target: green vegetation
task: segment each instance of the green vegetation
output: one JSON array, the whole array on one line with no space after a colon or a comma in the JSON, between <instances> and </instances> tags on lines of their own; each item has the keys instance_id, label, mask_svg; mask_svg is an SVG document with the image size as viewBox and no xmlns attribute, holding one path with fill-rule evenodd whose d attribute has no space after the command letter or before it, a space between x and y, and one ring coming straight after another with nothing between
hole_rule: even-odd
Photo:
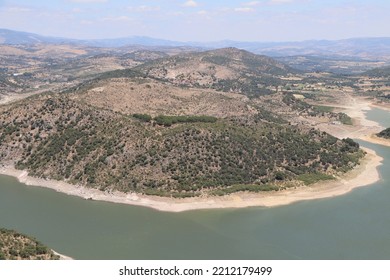
<instances>
[{"instance_id":1,"label":"green vegetation","mask_svg":"<svg viewBox=\"0 0 390 280\"><path fill-rule=\"evenodd\" d=\"M338 117L340 122L343 124L348 125L352 125L353 123L352 119L347 114L343 113L338 113Z\"/></svg>"},{"instance_id":2,"label":"green vegetation","mask_svg":"<svg viewBox=\"0 0 390 280\"><path fill-rule=\"evenodd\" d=\"M192 53L182 54L152 61L139 66L135 67L135 71L139 71L150 77L163 80L181 86L186 87L211 88L219 91L240 93L251 98L267 95L275 93L275 87L279 85L284 85L285 81L279 77L299 72L266 56L256 55L246 51L233 48L222 49L196 53ZM180 73L173 78L168 76L169 69L182 69L183 65L188 69L192 68L192 72ZM229 73L229 77L220 78L219 71L224 71ZM199 65L206 66L200 69ZM207 67L208 71L203 71Z\"/></svg>"},{"instance_id":3,"label":"green vegetation","mask_svg":"<svg viewBox=\"0 0 390 280\"><path fill-rule=\"evenodd\" d=\"M362 74L365 76L373 77L378 78L386 78L390 77L390 67L385 67L381 68L376 68L368 71Z\"/></svg>"},{"instance_id":4,"label":"green vegetation","mask_svg":"<svg viewBox=\"0 0 390 280\"><path fill-rule=\"evenodd\" d=\"M320 181L326 180L330 180L335 179L334 176L329 175L320 173L312 173L310 174L305 174L299 175L297 179L301 181L306 185L310 185L316 183Z\"/></svg>"},{"instance_id":5,"label":"green vegetation","mask_svg":"<svg viewBox=\"0 0 390 280\"><path fill-rule=\"evenodd\" d=\"M202 86L205 88L210 87L216 90L226 92L236 92L244 94L250 98L254 98L266 95L269 95L275 93L269 88L278 85L283 84L282 80L273 76L269 75L264 75L262 76L249 78L245 77L234 79L219 80L214 83L210 86Z\"/></svg>"},{"instance_id":6,"label":"green vegetation","mask_svg":"<svg viewBox=\"0 0 390 280\"><path fill-rule=\"evenodd\" d=\"M264 122L264 121L277 124L285 124L289 123L287 121L276 114L262 108L263 107L257 106L259 107L256 107L258 113L255 115L254 119L256 123L260 122Z\"/></svg>"},{"instance_id":7,"label":"green vegetation","mask_svg":"<svg viewBox=\"0 0 390 280\"><path fill-rule=\"evenodd\" d=\"M19 233L15 231L0 228L0 260L3 259L16 260L20 259L27 260L55 260L59 259L59 256L55 255L52 250L51 250L35 239Z\"/></svg>"},{"instance_id":8,"label":"green vegetation","mask_svg":"<svg viewBox=\"0 0 390 280\"><path fill-rule=\"evenodd\" d=\"M99 76L95 81L98 80L108 79L117 78L131 78L144 77L144 75L142 73L135 71L131 69L121 69L119 70L109 71L104 73L100 75Z\"/></svg>"},{"instance_id":9,"label":"green vegetation","mask_svg":"<svg viewBox=\"0 0 390 280\"><path fill-rule=\"evenodd\" d=\"M150 122L153 120L156 124L166 126L170 126L174 124L181 123L213 123L219 120L215 117L209 116L170 116L160 115L154 118L147 114L133 114L132 116L135 118L140 120L144 122Z\"/></svg>"},{"instance_id":10,"label":"green vegetation","mask_svg":"<svg viewBox=\"0 0 390 280\"><path fill-rule=\"evenodd\" d=\"M294 110L302 114L306 114L310 116L327 116L329 119L341 122L343 124L348 125L352 125L353 123L352 119L348 115L344 113L334 113L332 107L315 105L315 106L309 104L304 101L300 100L296 98L291 94L285 94L283 98L283 102L289 106Z\"/></svg>"},{"instance_id":11,"label":"green vegetation","mask_svg":"<svg viewBox=\"0 0 390 280\"><path fill-rule=\"evenodd\" d=\"M238 192L243 192L241 191L250 192L273 191L277 191L281 189L280 188L276 186L269 185L263 184L265 185L247 184L237 184L239 185L234 185L230 187L222 188L211 192L211 194L219 196L221 196Z\"/></svg>"},{"instance_id":12,"label":"green vegetation","mask_svg":"<svg viewBox=\"0 0 390 280\"><path fill-rule=\"evenodd\" d=\"M194 123L198 122L203 123L215 123L217 120L217 118L209 116L168 116L160 115L156 117L155 116L154 121L159 125L170 126L177 123Z\"/></svg>"},{"instance_id":13,"label":"green vegetation","mask_svg":"<svg viewBox=\"0 0 390 280\"><path fill-rule=\"evenodd\" d=\"M390 128L388 128L384 130L377 134L377 136L383 138L390 139Z\"/></svg>"},{"instance_id":14,"label":"green vegetation","mask_svg":"<svg viewBox=\"0 0 390 280\"><path fill-rule=\"evenodd\" d=\"M135 118L145 122L149 122L153 119L152 118L150 115L146 114L133 114L132 116Z\"/></svg>"},{"instance_id":15,"label":"green vegetation","mask_svg":"<svg viewBox=\"0 0 390 280\"><path fill-rule=\"evenodd\" d=\"M312 107L316 108L314 109L317 111L322 113L323 112L328 113L333 112L334 108L334 107L327 106L317 105Z\"/></svg>"}]
</instances>

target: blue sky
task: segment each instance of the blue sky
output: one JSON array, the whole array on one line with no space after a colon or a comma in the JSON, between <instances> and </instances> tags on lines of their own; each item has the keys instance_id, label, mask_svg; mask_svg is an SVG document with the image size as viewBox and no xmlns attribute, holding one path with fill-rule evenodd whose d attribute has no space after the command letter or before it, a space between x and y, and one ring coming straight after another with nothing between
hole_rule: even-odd
<instances>
[{"instance_id":1,"label":"blue sky","mask_svg":"<svg viewBox=\"0 0 390 280\"><path fill-rule=\"evenodd\" d=\"M0 28L5 28L47 35L83 39L124 37L136 35L183 41L216 41L225 39L247 41L297 41L315 39L340 39L356 37L390 37L390 0L384 0L337 0L268 0L248 1L218 0L213 1L197 0L146 0L142 1L134 0L36 0L32 1L22 0L14 1L0 0Z\"/></svg>"}]
</instances>

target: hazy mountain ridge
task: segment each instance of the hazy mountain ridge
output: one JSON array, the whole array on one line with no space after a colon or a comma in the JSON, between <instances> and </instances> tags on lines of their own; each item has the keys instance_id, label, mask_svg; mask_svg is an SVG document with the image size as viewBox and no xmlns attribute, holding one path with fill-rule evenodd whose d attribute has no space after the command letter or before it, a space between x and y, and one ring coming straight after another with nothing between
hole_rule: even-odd
<instances>
[{"instance_id":1,"label":"hazy mountain ridge","mask_svg":"<svg viewBox=\"0 0 390 280\"><path fill-rule=\"evenodd\" d=\"M76 44L89 46L96 47L121 47L129 45L159 46L176 46L187 45L180 42L152 38L144 36L134 36L122 38L108 39L93 39L89 40L77 39L66 38L60 37L44 36L33 33L17 31L5 29L0 29L0 43L3 44L15 45L24 44L30 45L42 43L55 44Z\"/></svg>"},{"instance_id":2,"label":"hazy mountain ridge","mask_svg":"<svg viewBox=\"0 0 390 280\"><path fill-rule=\"evenodd\" d=\"M274 57L281 56L313 55L324 56L353 57L358 57L364 59L388 59L390 52L390 37L356 38L337 40L313 40L293 42L244 42L228 40L216 42L184 42L152 38L143 36L134 36L122 38L108 39L84 40L44 36L26 32L22 32L4 29L0 29L0 43L13 45L18 44L34 44L39 43L62 44L77 44L96 47L121 47L129 45L158 46L188 46L210 49L233 47L244 49L253 53L266 55Z\"/></svg>"}]
</instances>

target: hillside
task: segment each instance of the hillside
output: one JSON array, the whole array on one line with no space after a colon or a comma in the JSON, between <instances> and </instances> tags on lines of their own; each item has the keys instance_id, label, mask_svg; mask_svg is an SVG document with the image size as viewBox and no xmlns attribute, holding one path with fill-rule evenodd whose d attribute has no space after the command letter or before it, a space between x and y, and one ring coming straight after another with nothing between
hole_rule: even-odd
<instances>
[{"instance_id":1,"label":"hillside","mask_svg":"<svg viewBox=\"0 0 390 280\"><path fill-rule=\"evenodd\" d=\"M8 230L0 228L0 260L58 260L59 256L56 255L48 248L35 239L11 230Z\"/></svg>"},{"instance_id":2,"label":"hillside","mask_svg":"<svg viewBox=\"0 0 390 280\"><path fill-rule=\"evenodd\" d=\"M106 73L94 80L83 84L70 91L69 97L74 100L80 101L93 106L105 109L109 109L126 114L146 113L154 116L159 115L208 115L218 117L222 117L244 115L249 115L253 114L253 110L248 103L248 98L239 94L219 92L211 89L183 88L169 83L165 83L157 79L149 78L137 72L130 70L120 70Z\"/></svg>"},{"instance_id":3,"label":"hillside","mask_svg":"<svg viewBox=\"0 0 390 280\"><path fill-rule=\"evenodd\" d=\"M361 75L375 78L389 78L390 76L390 67L383 67L381 68L376 68L365 72Z\"/></svg>"},{"instance_id":4,"label":"hillside","mask_svg":"<svg viewBox=\"0 0 390 280\"><path fill-rule=\"evenodd\" d=\"M196 196L204 194L222 194L228 192L243 190L272 190L289 187L322 179L327 179L350 169L357 164L362 154L357 144L349 140L339 140L327 134L314 130L307 130L285 124L265 121L260 113L241 117L212 119L187 117L174 124L175 117L140 118L118 112L94 107L62 95L41 95L0 109L2 116L0 131L0 161L7 164L16 164L17 168L27 170L33 176L62 180L108 191L115 190L167 196Z\"/></svg>"},{"instance_id":5,"label":"hillside","mask_svg":"<svg viewBox=\"0 0 390 280\"><path fill-rule=\"evenodd\" d=\"M0 29L0 44L18 45L23 44L30 45L40 43L60 43L72 41L73 40L68 40L60 38L50 37L40 35L32 33L26 32L17 31L5 29Z\"/></svg>"},{"instance_id":6,"label":"hillside","mask_svg":"<svg viewBox=\"0 0 390 280\"><path fill-rule=\"evenodd\" d=\"M228 48L196 53L182 54L149 62L139 66L134 69L143 73L148 76L167 81L173 84L188 87L209 88L226 92L233 92L243 94L249 97L255 97L270 94L276 91L275 87L284 83L280 77L298 73L297 71L268 57L253 54L246 51L233 48Z\"/></svg>"},{"instance_id":7,"label":"hillside","mask_svg":"<svg viewBox=\"0 0 390 280\"><path fill-rule=\"evenodd\" d=\"M107 72L92 80L81 84L71 89L64 91L71 99L91 105L99 108L108 109L125 114L148 114L153 116L162 115L206 115L220 118L250 116L261 113L263 121L282 123L302 123L303 117L306 123L301 126L310 126L315 123L332 122L340 122L344 124L352 124L351 119L344 114L333 112L327 108L310 105L304 101L293 97L298 93L294 91L288 92L279 91L271 95L266 95L259 98L249 98L241 93L225 92L204 88L185 87L167 82L158 78L153 78L131 69L124 69ZM313 94L305 94L312 98Z\"/></svg>"}]
</instances>

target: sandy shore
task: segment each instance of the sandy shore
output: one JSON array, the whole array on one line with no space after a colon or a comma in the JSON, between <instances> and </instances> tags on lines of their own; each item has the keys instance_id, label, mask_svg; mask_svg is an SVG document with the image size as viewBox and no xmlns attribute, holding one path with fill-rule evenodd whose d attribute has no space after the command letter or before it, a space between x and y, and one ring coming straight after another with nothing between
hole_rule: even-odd
<instances>
[{"instance_id":1,"label":"sandy shore","mask_svg":"<svg viewBox=\"0 0 390 280\"><path fill-rule=\"evenodd\" d=\"M387 146L390 146L390 140L378 137L375 135L386 128L378 123L367 119L366 116L366 112L370 110L374 107L384 110L390 111L390 105L384 104L373 103L373 101L368 99L350 96L349 98L348 105L344 106L337 104L328 104L334 107L350 116L355 122L353 126L343 125L320 124L316 127L339 138L352 138L359 139L376 144Z\"/></svg>"},{"instance_id":2,"label":"sandy shore","mask_svg":"<svg viewBox=\"0 0 390 280\"><path fill-rule=\"evenodd\" d=\"M382 138L379 137L374 134L370 136L367 136L360 138L365 141L373 143L390 147L390 139L386 139Z\"/></svg>"},{"instance_id":3,"label":"sandy shore","mask_svg":"<svg viewBox=\"0 0 390 280\"><path fill-rule=\"evenodd\" d=\"M66 256L57 252L53 250L51 251L56 255L60 257L60 260L73 260L73 258Z\"/></svg>"},{"instance_id":4,"label":"sandy shore","mask_svg":"<svg viewBox=\"0 0 390 280\"><path fill-rule=\"evenodd\" d=\"M346 114L352 118L354 122L354 125L336 125L329 123L322 123L317 125L317 128L330 134L341 139L349 137L349 138L366 140L365 138L369 137L374 134L378 133L384 129L380 124L374 121L368 120L366 117L366 112L370 110L374 106L372 100L347 95L345 102L345 105L335 104L329 104L329 106L334 106L337 110Z\"/></svg>"}]
</instances>

